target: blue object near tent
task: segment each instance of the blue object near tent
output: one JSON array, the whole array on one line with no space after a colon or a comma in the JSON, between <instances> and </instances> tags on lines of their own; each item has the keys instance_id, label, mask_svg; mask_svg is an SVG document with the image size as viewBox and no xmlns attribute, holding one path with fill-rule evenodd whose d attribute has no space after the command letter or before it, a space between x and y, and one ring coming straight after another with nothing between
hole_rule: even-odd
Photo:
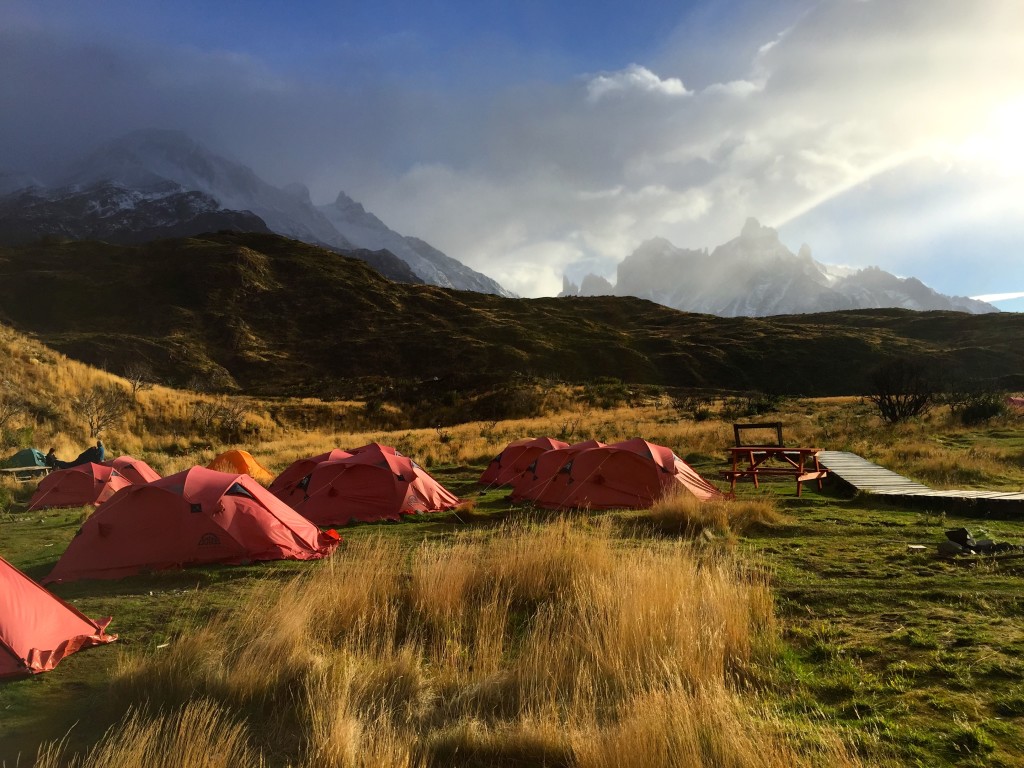
<instances>
[{"instance_id":1,"label":"blue object near tent","mask_svg":"<svg viewBox=\"0 0 1024 768\"><path fill-rule=\"evenodd\" d=\"M45 455L37 449L33 448L27 448L18 452L3 462L3 467L9 468L38 466L41 467L46 466Z\"/></svg>"}]
</instances>

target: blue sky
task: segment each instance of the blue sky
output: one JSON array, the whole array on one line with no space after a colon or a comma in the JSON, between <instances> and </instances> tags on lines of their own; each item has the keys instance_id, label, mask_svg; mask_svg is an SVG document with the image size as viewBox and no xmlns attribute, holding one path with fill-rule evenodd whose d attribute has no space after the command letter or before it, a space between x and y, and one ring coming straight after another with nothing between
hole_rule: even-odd
<instances>
[{"instance_id":1,"label":"blue sky","mask_svg":"<svg viewBox=\"0 0 1024 768\"><path fill-rule=\"evenodd\" d=\"M680 247L712 247L736 236L748 215L777 228L792 251L805 241L820 261L851 266L873 265L921 279L941 292L969 295L1024 292L1024 4L1017 0L719 0L707 2L440 2L207 2L0 0L0 167L43 175L98 143L140 127L176 128L250 166L272 183L304 182L317 202L327 202L343 189L397 230L428 241L525 296L556 293L564 272L577 279L590 269L614 278L615 265L648 237L664 236ZM1024 310L1020 300L1000 306Z\"/></svg>"}]
</instances>

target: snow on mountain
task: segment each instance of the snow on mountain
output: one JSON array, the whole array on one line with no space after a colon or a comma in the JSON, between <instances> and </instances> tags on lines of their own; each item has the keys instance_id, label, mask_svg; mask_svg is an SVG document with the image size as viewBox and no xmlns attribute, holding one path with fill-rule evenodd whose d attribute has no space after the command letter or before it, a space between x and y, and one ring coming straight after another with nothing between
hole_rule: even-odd
<instances>
[{"instance_id":1,"label":"snow on mountain","mask_svg":"<svg viewBox=\"0 0 1024 768\"><path fill-rule=\"evenodd\" d=\"M254 232L270 232L265 223L253 213L225 210L209 195L196 191L186 191L173 182L164 181L140 190L105 181L85 186L77 185L50 190L32 186L0 197L0 243L14 245L29 242L47 235L75 239L95 239L120 243L136 243L159 238L190 236L210 231L227 230Z\"/></svg>"},{"instance_id":2,"label":"snow on mountain","mask_svg":"<svg viewBox=\"0 0 1024 768\"><path fill-rule=\"evenodd\" d=\"M262 218L273 231L307 242L343 248L352 247L312 205L308 199L273 186L259 178L250 168L212 153L180 131L160 130L139 130L104 145L70 171L65 180L67 185L87 185L102 181L110 181L130 188L145 189L164 181L171 181L190 191L199 191L217 200L224 208L252 212Z\"/></svg>"},{"instance_id":3,"label":"snow on mountain","mask_svg":"<svg viewBox=\"0 0 1024 768\"><path fill-rule=\"evenodd\" d=\"M999 311L993 306L973 299L941 295L914 278L900 278L875 267L860 270L824 265L814 260L809 247L804 244L796 255L783 245L774 229L760 225L755 219L747 219L740 236L710 251L680 249L660 237L645 242L619 264L616 284L589 274L578 287L565 279L563 295L629 295L648 299L680 310L725 316L761 316L867 308L898 307L920 310L952 310L976 313Z\"/></svg>"},{"instance_id":4,"label":"snow on mountain","mask_svg":"<svg viewBox=\"0 0 1024 768\"><path fill-rule=\"evenodd\" d=\"M386 249L408 263L416 274L430 284L507 296L512 295L493 280L469 268L418 238L403 236L387 227L381 220L343 192L339 193L333 204L320 206L319 210L346 239L360 247L375 250Z\"/></svg>"},{"instance_id":5,"label":"snow on mountain","mask_svg":"<svg viewBox=\"0 0 1024 768\"><path fill-rule=\"evenodd\" d=\"M342 192L332 205L317 207L311 202L309 189L298 183L279 188L262 180L248 167L214 154L181 132L165 130L141 130L129 134L102 147L71 170L64 181L69 185L89 185L106 180L129 188L143 190L167 181L173 182L186 190L198 191L218 201L224 208L252 212L264 220L274 232L303 241L346 251L368 252L386 250L407 264L415 275L429 284L510 296L497 282L475 271L420 240L400 235Z\"/></svg>"}]
</instances>

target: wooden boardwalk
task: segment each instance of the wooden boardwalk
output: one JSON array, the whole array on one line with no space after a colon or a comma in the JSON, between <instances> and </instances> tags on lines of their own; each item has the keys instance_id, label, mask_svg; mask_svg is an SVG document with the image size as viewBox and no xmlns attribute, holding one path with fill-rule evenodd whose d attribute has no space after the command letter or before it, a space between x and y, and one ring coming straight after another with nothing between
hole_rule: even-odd
<instances>
[{"instance_id":1,"label":"wooden boardwalk","mask_svg":"<svg viewBox=\"0 0 1024 768\"><path fill-rule=\"evenodd\" d=\"M819 451L818 460L829 472L858 491L886 497L898 502L919 506L941 508L963 508L981 512L1013 512L1024 511L1024 493L972 490L935 490L866 460L853 453L837 451Z\"/></svg>"}]
</instances>

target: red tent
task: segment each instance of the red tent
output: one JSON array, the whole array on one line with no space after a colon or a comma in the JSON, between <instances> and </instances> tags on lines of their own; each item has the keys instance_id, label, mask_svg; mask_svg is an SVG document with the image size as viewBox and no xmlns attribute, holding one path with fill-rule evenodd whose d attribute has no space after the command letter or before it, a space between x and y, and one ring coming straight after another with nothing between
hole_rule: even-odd
<instances>
[{"instance_id":1,"label":"red tent","mask_svg":"<svg viewBox=\"0 0 1024 768\"><path fill-rule=\"evenodd\" d=\"M118 578L148 570L156 570L211 563L235 564L274 559L314 560L328 555L338 543L337 534L322 532L247 475L222 473L200 467L194 468L145 485L130 486L120 491L88 518L44 583L89 578Z\"/></svg>"},{"instance_id":2,"label":"red tent","mask_svg":"<svg viewBox=\"0 0 1024 768\"><path fill-rule=\"evenodd\" d=\"M269 490L287 503L298 502L304 497L303 488L298 488L297 498L292 498L289 493L282 494L281 492L290 487L295 488L296 484L309 474L319 463L350 457L352 453L339 449L334 449L328 452L311 457L295 461L284 470L277 477L269 486Z\"/></svg>"},{"instance_id":3,"label":"red tent","mask_svg":"<svg viewBox=\"0 0 1024 768\"><path fill-rule=\"evenodd\" d=\"M112 467L133 484L146 484L162 477L144 461L125 455L114 459L103 462L103 466Z\"/></svg>"},{"instance_id":4,"label":"red tent","mask_svg":"<svg viewBox=\"0 0 1024 768\"><path fill-rule=\"evenodd\" d=\"M438 483L412 460L397 453L391 447L373 444L353 450L348 457L320 463L299 481L278 491L279 498L292 500L294 508L317 525L343 525L353 521L370 522L399 519L401 515L440 511L453 508L459 504L459 499Z\"/></svg>"},{"instance_id":5,"label":"red tent","mask_svg":"<svg viewBox=\"0 0 1024 768\"><path fill-rule=\"evenodd\" d=\"M624 508L647 508L667 492L675 488L684 489L696 497L703 500L721 496L721 492L692 469L668 448L638 438L606 446L598 446L564 454L541 465L541 460L562 452L553 451L541 457L528 486L524 486L516 500L529 500L542 507L553 508L587 507L597 509Z\"/></svg>"},{"instance_id":6,"label":"red tent","mask_svg":"<svg viewBox=\"0 0 1024 768\"><path fill-rule=\"evenodd\" d=\"M592 448L605 446L605 444L595 440L588 440L545 452L539 455L533 463L513 481L513 491L510 499L515 502L536 500L547 487L557 480L560 470L578 454Z\"/></svg>"},{"instance_id":7,"label":"red tent","mask_svg":"<svg viewBox=\"0 0 1024 768\"><path fill-rule=\"evenodd\" d=\"M113 641L118 636L104 634L110 618L97 621L90 619L40 586L5 560L0 557L0 678L28 675L51 670L65 657L84 648Z\"/></svg>"},{"instance_id":8,"label":"red tent","mask_svg":"<svg viewBox=\"0 0 1024 768\"><path fill-rule=\"evenodd\" d=\"M93 463L87 463L80 465L52 472L41 481L30 501L28 509L33 510L51 507L71 507L100 504L122 488L130 486L131 482L111 467Z\"/></svg>"},{"instance_id":9,"label":"red tent","mask_svg":"<svg viewBox=\"0 0 1024 768\"><path fill-rule=\"evenodd\" d=\"M524 472L529 468L539 455L548 451L567 448L570 444L548 437L519 439L508 444L490 463L479 479L480 483L492 485L511 485Z\"/></svg>"}]
</instances>

